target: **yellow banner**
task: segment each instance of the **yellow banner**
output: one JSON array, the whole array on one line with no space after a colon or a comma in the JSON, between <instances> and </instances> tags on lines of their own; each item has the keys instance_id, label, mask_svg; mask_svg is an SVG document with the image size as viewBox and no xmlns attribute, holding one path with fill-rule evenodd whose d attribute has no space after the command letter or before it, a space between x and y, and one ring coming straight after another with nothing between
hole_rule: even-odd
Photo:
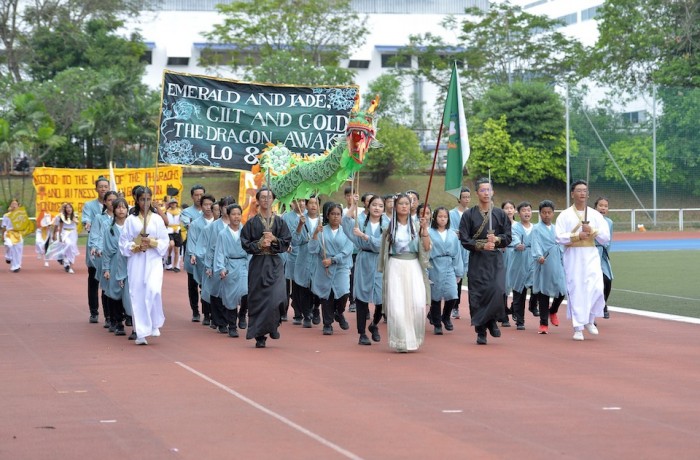
<instances>
[{"instance_id":1,"label":"yellow banner","mask_svg":"<svg viewBox=\"0 0 700 460\"><path fill-rule=\"evenodd\" d=\"M8 217L12 223L13 229L24 237L34 232L35 229L34 224L30 219L24 206L20 206L13 211L7 213Z\"/></svg>"},{"instance_id":2,"label":"yellow banner","mask_svg":"<svg viewBox=\"0 0 700 460\"><path fill-rule=\"evenodd\" d=\"M96 198L95 182L101 175L109 180L110 173L109 169L77 169L38 167L33 171L33 181L36 192L36 215L39 216L48 211L54 217L60 212L60 208L63 203L70 203L77 214L81 215L85 203ZM153 199L158 202L167 194L167 188L171 187L182 191L182 166L176 165L166 165L157 167L157 180L154 180L156 168L113 168L118 191L123 192L128 204L133 205L132 190L136 185L147 185L153 190L155 184Z\"/></svg>"}]
</instances>

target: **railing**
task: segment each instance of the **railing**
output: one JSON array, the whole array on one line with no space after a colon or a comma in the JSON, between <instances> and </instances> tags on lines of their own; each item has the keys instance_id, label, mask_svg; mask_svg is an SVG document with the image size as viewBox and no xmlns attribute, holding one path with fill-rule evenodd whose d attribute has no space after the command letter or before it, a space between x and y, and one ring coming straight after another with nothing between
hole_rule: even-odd
<instances>
[{"instance_id":1,"label":"railing","mask_svg":"<svg viewBox=\"0 0 700 460\"><path fill-rule=\"evenodd\" d=\"M655 209L609 209L608 216L615 222L615 229L621 231L625 228L629 228L629 231L662 230L674 230L683 231L692 229L696 229L700 230L700 208L659 208ZM535 208L533 211L533 222L538 221L538 217L534 217L538 212Z\"/></svg>"}]
</instances>

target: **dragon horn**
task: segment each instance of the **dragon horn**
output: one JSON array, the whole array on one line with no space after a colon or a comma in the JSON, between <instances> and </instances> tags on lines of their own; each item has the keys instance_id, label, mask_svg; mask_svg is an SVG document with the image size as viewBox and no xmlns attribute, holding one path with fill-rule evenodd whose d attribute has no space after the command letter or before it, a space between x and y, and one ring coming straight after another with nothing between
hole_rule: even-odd
<instances>
[{"instance_id":1,"label":"dragon horn","mask_svg":"<svg viewBox=\"0 0 700 460\"><path fill-rule=\"evenodd\" d=\"M368 115L369 114L375 113L374 112L378 106L380 101L380 96L378 95L376 95L374 99L371 102L370 106L367 111Z\"/></svg>"},{"instance_id":2,"label":"dragon horn","mask_svg":"<svg viewBox=\"0 0 700 460\"><path fill-rule=\"evenodd\" d=\"M359 112L360 108L360 98L359 91L355 96L355 102L353 107L352 112L356 113Z\"/></svg>"}]
</instances>

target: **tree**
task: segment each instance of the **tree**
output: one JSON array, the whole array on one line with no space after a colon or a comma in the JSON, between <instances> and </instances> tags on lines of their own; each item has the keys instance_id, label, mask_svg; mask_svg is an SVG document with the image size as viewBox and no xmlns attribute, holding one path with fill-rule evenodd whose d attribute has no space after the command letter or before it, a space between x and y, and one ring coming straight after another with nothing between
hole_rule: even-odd
<instances>
[{"instance_id":1,"label":"tree","mask_svg":"<svg viewBox=\"0 0 700 460\"><path fill-rule=\"evenodd\" d=\"M214 25L213 30L206 35L214 43L233 45L231 66L235 70L242 68L245 79L273 83L309 85L322 84L350 84L354 77L353 71L338 67L339 60L349 57L350 51L362 45L367 31L360 17L352 10L349 0L259 0L254 2L240 1L217 5L218 10L225 18L223 23ZM215 61L203 61L202 65L217 65Z\"/></svg>"},{"instance_id":2,"label":"tree","mask_svg":"<svg viewBox=\"0 0 700 460\"><path fill-rule=\"evenodd\" d=\"M673 86L700 87L700 3L696 0L617 0L604 2L597 12L599 37L595 46L587 52L586 71L606 84L623 88L648 89L652 84Z\"/></svg>"},{"instance_id":3,"label":"tree","mask_svg":"<svg viewBox=\"0 0 700 460\"><path fill-rule=\"evenodd\" d=\"M610 147L610 152L625 178L632 183L643 184L648 184L653 176L653 165L652 140L651 136L645 134L635 136L613 143ZM671 174L673 168L667 157L665 148L661 146L657 151L657 176L660 183L667 183L671 180L675 180ZM606 179L618 182L623 179L612 161L607 161L604 173Z\"/></svg>"},{"instance_id":4,"label":"tree","mask_svg":"<svg viewBox=\"0 0 700 460\"><path fill-rule=\"evenodd\" d=\"M528 81L558 82L575 79L576 66L583 48L579 42L568 38L556 30L561 22L542 16L535 16L507 3L492 4L486 12L476 8L466 8L467 18L461 21L450 15L440 24L448 31L461 30L453 45L449 45L440 37L431 33L411 36L409 46L400 54L418 57L418 67L413 69L399 69L402 73L425 79L439 86L446 87L449 77L451 62L456 60L461 68L460 77L466 88L463 94L470 99L474 99L489 86Z\"/></svg>"},{"instance_id":5,"label":"tree","mask_svg":"<svg viewBox=\"0 0 700 460\"><path fill-rule=\"evenodd\" d=\"M398 123L406 125L410 123L411 109L405 99L403 92L401 77L391 74L385 74L368 83L369 90L366 99L370 100L378 95L380 98L380 103L376 111L379 117L387 117Z\"/></svg>"},{"instance_id":6,"label":"tree","mask_svg":"<svg viewBox=\"0 0 700 460\"><path fill-rule=\"evenodd\" d=\"M421 152L417 134L409 128L399 124L389 118L381 118L378 123L377 138L382 145L380 148L371 148L366 157L364 170L370 173L374 182L382 183L389 175L396 174L401 175L419 171L427 165L427 157Z\"/></svg>"},{"instance_id":7,"label":"tree","mask_svg":"<svg viewBox=\"0 0 700 460\"><path fill-rule=\"evenodd\" d=\"M537 82L527 83L517 82L509 86L505 85L495 86L489 89L481 99L474 103L474 114L483 120L488 119L498 119L501 115L505 115L507 120L507 130L512 140L521 142L524 146L544 150L551 150L558 154L564 153L556 150L561 148L560 139L565 131L565 108L560 98L550 86Z\"/></svg>"}]
</instances>

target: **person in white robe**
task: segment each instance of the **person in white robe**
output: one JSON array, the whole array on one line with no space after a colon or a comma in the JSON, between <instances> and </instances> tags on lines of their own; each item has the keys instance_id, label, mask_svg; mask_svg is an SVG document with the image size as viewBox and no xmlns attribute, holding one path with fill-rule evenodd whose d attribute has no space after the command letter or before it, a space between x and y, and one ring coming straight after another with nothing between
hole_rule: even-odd
<instances>
[{"instance_id":1,"label":"person in white robe","mask_svg":"<svg viewBox=\"0 0 700 460\"><path fill-rule=\"evenodd\" d=\"M571 187L571 195L574 204L559 215L555 225L558 244L565 245L563 260L568 294L567 317L572 319L574 330L573 340L584 341L583 328L591 335L598 335L599 332L595 324L595 318L603 316L605 306L603 276L599 255L594 243L607 244L610 239L609 225L597 210L587 206L588 186L585 181L580 180L573 183Z\"/></svg>"},{"instance_id":2,"label":"person in white robe","mask_svg":"<svg viewBox=\"0 0 700 460\"><path fill-rule=\"evenodd\" d=\"M144 345L148 343L145 337L154 336L160 336L160 329L163 325L165 320L162 302L163 267L162 260L167 251L169 239L164 221L151 207L151 200L152 194L149 188L138 187L135 194L136 204L124 224L124 228L120 236L119 245L121 254L128 258L127 269L129 284L129 291L133 314L133 323L137 338L134 342L138 345Z\"/></svg>"},{"instance_id":3,"label":"person in white robe","mask_svg":"<svg viewBox=\"0 0 700 460\"><path fill-rule=\"evenodd\" d=\"M11 272L16 273L20 271L21 267L23 252L23 238L20 232L16 230L11 218L11 214L18 209L19 203L16 199L12 199L7 212L2 218L0 226L2 230L5 249L5 262L10 265Z\"/></svg>"}]
</instances>

